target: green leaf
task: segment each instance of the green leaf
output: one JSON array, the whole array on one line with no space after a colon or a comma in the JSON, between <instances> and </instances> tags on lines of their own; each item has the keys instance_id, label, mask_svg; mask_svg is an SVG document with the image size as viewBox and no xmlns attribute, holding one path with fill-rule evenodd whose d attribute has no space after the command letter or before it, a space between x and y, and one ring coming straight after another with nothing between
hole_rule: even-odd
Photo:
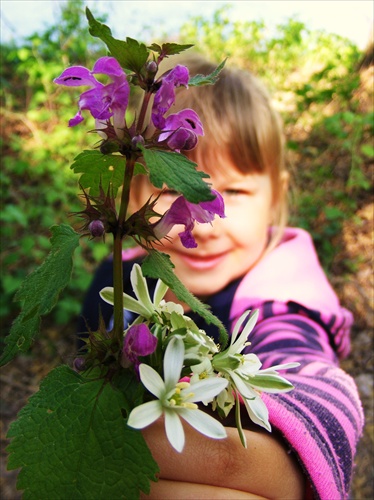
<instances>
[{"instance_id":1,"label":"green leaf","mask_svg":"<svg viewBox=\"0 0 374 500\"><path fill-rule=\"evenodd\" d=\"M82 174L78 180L83 188L90 188L90 196L98 196L100 193L100 183L105 193L111 184L113 191L115 197L118 189L122 186L126 161L125 157L118 155L105 155L95 150L91 151L87 150L81 153L75 158L71 168L77 174Z\"/></svg>"},{"instance_id":2,"label":"green leaf","mask_svg":"<svg viewBox=\"0 0 374 500\"><path fill-rule=\"evenodd\" d=\"M86 14L89 24L89 31L92 36L100 38L107 46L112 56L116 58L120 65L124 68L134 72L138 74L148 59L149 53L145 45L131 38L127 37L125 41L118 40L113 37L110 28L96 20L88 8L86 6Z\"/></svg>"},{"instance_id":3,"label":"green leaf","mask_svg":"<svg viewBox=\"0 0 374 500\"><path fill-rule=\"evenodd\" d=\"M79 243L80 235L67 225L52 226L51 250L44 263L26 278L15 296L15 300L22 302L22 311L13 323L10 333L5 339L6 347L0 359L0 366L8 363L19 351L26 352L30 347L34 339L39 332L40 318L51 311L58 299L60 293L70 281L73 263L72 256Z\"/></svg>"},{"instance_id":4,"label":"green leaf","mask_svg":"<svg viewBox=\"0 0 374 500\"><path fill-rule=\"evenodd\" d=\"M228 336L225 328L221 321L209 311L209 307L203 303L187 290L174 273L173 269L174 267L170 259L169 255L156 251L150 251L146 258L144 260L141 267L144 275L155 279L161 279L175 294L178 299L188 305L192 310L198 314L209 324L214 324L219 329L220 337L220 343L223 350L228 343Z\"/></svg>"},{"instance_id":5,"label":"green leaf","mask_svg":"<svg viewBox=\"0 0 374 500\"><path fill-rule=\"evenodd\" d=\"M147 171L144 165L138 162L135 163L134 172L134 176L139 174L143 174L147 175L148 172Z\"/></svg>"},{"instance_id":6,"label":"green leaf","mask_svg":"<svg viewBox=\"0 0 374 500\"><path fill-rule=\"evenodd\" d=\"M199 74L189 79L188 85L191 87L198 86L207 85L211 85L215 84L219 77L220 73L224 67L227 59L223 60L212 73L208 75L203 75Z\"/></svg>"},{"instance_id":7,"label":"green leaf","mask_svg":"<svg viewBox=\"0 0 374 500\"><path fill-rule=\"evenodd\" d=\"M167 57L172 55L176 55L194 46L192 45L194 44L187 44L183 45L175 43L163 43L161 46L156 43L153 43L152 45L148 47L151 51L157 52L163 57Z\"/></svg>"},{"instance_id":8,"label":"green leaf","mask_svg":"<svg viewBox=\"0 0 374 500\"><path fill-rule=\"evenodd\" d=\"M197 165L182 154L142 148L144 158L147 167L150 173L150 181L157 188L162 189L165 183L170 189L175 190L184 195L187 200L193 203L197 203L210 200L215 197L212 193L208 184L201 179L205 178L209 178L209 175L196 169Z\"/></svg>"},{"instance_id":9,"label":"green leaf","mask_svg":"<svg viewBox=\"0 0 374 500\"><path fill-rule=\"evenodd\" d=\"M73 371L67 366L60 366L49 373L42 383L38 392L31 397L26 407L21 410L16 421L11 424L7 437L13 439L8 447L9 456L8 469L22 468L18 477L17 488L25 491L24 498L37 500L96 499L139 499L139 490L149 494L150 480L154 480L158 468L140 432L128 427L122 413L129 403L125 400L124 392L111 384L105 379L96 378L87 379ZM127 383L132 388L136 382L132 380Z\"/></svg>"}]
</instances>

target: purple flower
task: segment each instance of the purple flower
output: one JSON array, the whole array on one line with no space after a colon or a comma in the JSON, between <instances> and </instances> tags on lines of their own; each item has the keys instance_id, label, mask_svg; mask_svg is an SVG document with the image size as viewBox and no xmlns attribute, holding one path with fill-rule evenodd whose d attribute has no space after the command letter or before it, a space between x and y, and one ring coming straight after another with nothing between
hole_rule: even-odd
<instances>
[{"instance_id":1,"label":"purple flower","mask_svg":"<svg viewBox=\"0 0 374 500\"><path fill-rule=\"evenodd\" d=\"M153 229L155 235L159 240L167 235L173 226L177 224L184 224L185 230L178 234L184 247L189 248L196 248L197 244L192 234L195 222L202 223L211 223L216 215L222 218L225 218L224 207L224 202L222 196L216 191L212 189L212 193L216 196L213 200L196 204L188 202L183 196L177 198L159 221L155 223Z\"/></svg>"},{"instance_id":2,"label":"purple flower","mask_svg":"<svg viewBox=\"0 0 374 500\"><path fill-rule=\"evenodd\" d=\"M161 85L155 95L152 110L152 123L159 129L165 129L165 120L164 115L170 108L175 101L175 89L182 85L188 88L189 72L185 66L177 65L165 76L163 77Z\"/></svg>"},{"instance_id":3,"label":"purple flower","mask_svg":"<svg viewBox=\"0 0 374 500\"><path fill-rule=\"evenodd\" d=\"M142 323L142 324L133 325L128 329L124 339L122 352L123 356L123 363L125 367L134 364L136 371L140 363L139 356L145 356L151 354L155 351L157 344L157 338L154 336L146 325Z\"/></svg>"},{"instance_id":4,"label":"purple flower","mask_svg":"<svg viewBox=\"0 0 374 500\"><path fill-rule=\"evenodd\" d=\"M165 124L159 137L159 141L162 141L166 140L170 149L178 151L183 150L191 150L197 145L197 135L204 135L204 131L200 120L196 112L191 109L185 109L177 113L169 115L165 120Z\"/></svg>"},{"instance_id":5,"label":"purple flower","mask_svg":"<svg viewBox=\"0 0 374 500\"><path fill-rule=\"evenodd\" d=\"M103 57L98 59L91 71L84 67L80 66L75 66L67 68L54 82L61 85L70 86L81 86L85 85L93 88L82 93L78 101L79 111L69 122L69 126L75 126L83 121L82 110L86 109L90 111L92 115L96 120L98 128L102 128L105 121L113 117L113 123L114 127L119 129L124 127L124 118L129 98L130 89L126 75L115 58L111 57ZM105 74L111 78L112 83L105 85L100 82L93 76L95 74Z\"/></svg>"}]
</instances>

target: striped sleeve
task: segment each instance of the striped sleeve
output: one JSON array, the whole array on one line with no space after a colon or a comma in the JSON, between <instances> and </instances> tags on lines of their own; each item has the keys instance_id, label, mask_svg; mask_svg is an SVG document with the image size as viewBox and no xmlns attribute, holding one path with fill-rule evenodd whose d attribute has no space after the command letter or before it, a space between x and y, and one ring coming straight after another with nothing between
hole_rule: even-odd
<instances>
[{"instance_id":1,"label":"striped sleeve","mask_svg":"<svg viewBox=\"0 0 374 500\"><path fill-rule=\"evenodd\" d=\"M257 354L261 360L264 368L277 364L298 361L301 366L286 373L287 379L293 383L294 388L291 392L283 394L262 394L263 399L269 410L269 420L273 427L279 430L299 459L312 487L315 498L325 500L343 499L348 497L351 481L356 444L362 432L363 420L363 412L354 381L350 376L338 367L337 355L332 345L331 333L313 313L292 303L267 302L261 306L259 320L249 339L251 343L249 350Z\"/></svg>"}]
</instances>

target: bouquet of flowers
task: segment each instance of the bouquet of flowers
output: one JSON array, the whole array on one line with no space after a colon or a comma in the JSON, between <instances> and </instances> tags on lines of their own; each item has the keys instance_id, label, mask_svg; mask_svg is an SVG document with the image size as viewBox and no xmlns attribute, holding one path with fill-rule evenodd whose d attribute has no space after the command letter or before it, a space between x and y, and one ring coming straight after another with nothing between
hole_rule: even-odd
<instances>
[{"instance_id":1,"label":"bouquet of flowers","mask_svg":"<svg viewBox=\"0 0 374 500\"><path fill-rule=\"evenodd\" d=\"M210 75L189 76L188 68L179 65L159 75L160 62L191 47L172 43L145 45L129 38L124 41L114 39L109 28L97 21L87 8L90 33L107 44L110 55L97 60L92 70L78 66L68 67L55 81L57 85L90 87L79 96L77 114L70 120L69 127L82 123L86 110L95 118L96 130L100 137L99 148L77 154L72 167L79 177L85 206L78 215L84 219L82 230L77 232L67 225L52 227L51 250L45 262L25 280L17 295L23 307L8 336L1 363L6 364L18 353L28 350L38 332L41 317L51 310L69 279L72 267L72 258L82 236L95 238L110 234L113 239L113 288L104 288L100 294L103 300L113 305L113 323L110 330L101 322L97 331L86 331L85 346L75 359L72 367L61 366L51 371L9 430L9 469L21 468L17 487L26 491L27 498L138 498L140 491L149 492L151 480L155 480L158 468L139 430L151 424L163 415L167 439L175 450L182 452L185 440L181 419L203 434L214 439L224 439L227 433L219 420L234 409L239 437L246 447L240 416L240 406L244 405L252 421L270 430L267 409L261 398L261 392L291 391L292 385L277 371L298 366L297 362L261 370L261 363L255 354L242 352L249 345L248 337L256 322L257 311L247 312L239 319L230 337L221 323L204 304L188 292L175 275L169 256L159 251L161 241L175 224L185 226L179 235L184 246L191 249L196 246L192 231L196 223L211 223L216 216L225 217L223 198L204 181L208 175L196 169L196 164L179 152L195 148L198 136L204 134L203 125L194 110L186 109L174 114L167 114L174 102L176 88L215 84L224 62ZM132 180L135 175L148 176L151 183L160 190L165 186L181 194L164 214L157 214L157 198L148 200L140 210L129 215L128 208ZM131 238L146 254L141 266L135 263L131 272L131 283L136 298L123 293L122 260L123 242ZM219 346L185 314L182 305L164 300L169 287L178 299L219 329L220 339ZM128 120L127 111L133 87L144 93L136 119ZM124 329L124 310L133 312L137 318ZM158 279L154 294L150 297L146 277ZM96 74L105 75L109 81L106 85L96 78ZM216 419L203 410L208 405L217 415Z\"/></svg>"}]
</instances>

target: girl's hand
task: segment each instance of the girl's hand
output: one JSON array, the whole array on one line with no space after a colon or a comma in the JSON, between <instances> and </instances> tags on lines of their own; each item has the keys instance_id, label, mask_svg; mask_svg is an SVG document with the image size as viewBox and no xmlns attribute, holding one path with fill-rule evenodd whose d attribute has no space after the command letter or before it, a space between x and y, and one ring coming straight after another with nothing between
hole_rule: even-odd
<instances>
[{"instance_id":1,"label":"girl's hand","mask_svg":"<svg viewBox=\"0 0 374 500\"><path fill-rule=\"evenodd\" d=\"M245 430L247 441L247 449L242 446L236 428L226 427L228 438L216 440L206 437L185 423L186 444L183 452L179 454L170 445L165 436L164 423L161 419L142 431L150 449L160 468L159 483L151 483L151 493L149 498L192 499L216 498L225 499L261 499L265 498L290 500L303 498L305 489L305 478L293 454L288 452L284 443L276 435L263 430L257 426L254 430Z\"/></svg>"}]
</instances>

